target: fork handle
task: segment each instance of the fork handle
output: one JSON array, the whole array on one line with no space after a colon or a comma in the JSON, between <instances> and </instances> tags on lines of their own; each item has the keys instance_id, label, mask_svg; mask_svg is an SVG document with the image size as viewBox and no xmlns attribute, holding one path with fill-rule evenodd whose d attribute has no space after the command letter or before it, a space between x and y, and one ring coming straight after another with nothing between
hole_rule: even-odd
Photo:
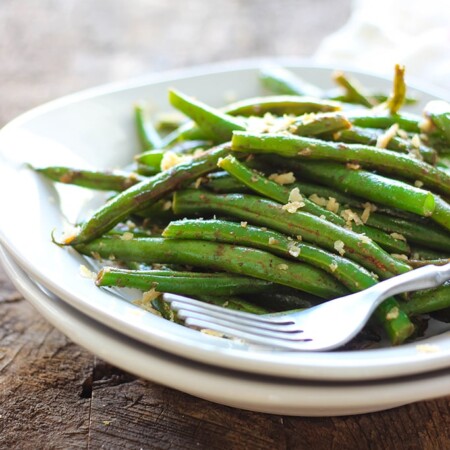
<instances>
[{"instance_id":1,"label":"fork handle","mask_svg":"<svg viewBox=\"0 0 450 450\"><path fill-rule=\"evenodd\" d=\"M406 292L431 288L439 286L450 279L450 263L443 266L428 265L386 280L374 286L381 290L383 298Z\"/></svg>"}]
</instances>

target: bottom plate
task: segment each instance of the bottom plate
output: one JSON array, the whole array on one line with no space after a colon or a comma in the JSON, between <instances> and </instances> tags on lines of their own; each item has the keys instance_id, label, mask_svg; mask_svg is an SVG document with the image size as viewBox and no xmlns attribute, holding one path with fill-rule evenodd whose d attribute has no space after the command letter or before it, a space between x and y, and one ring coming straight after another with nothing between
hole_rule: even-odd
<instances>
[{"instance_id":1,"label":"bottom plate","mask_svg":"<svg viewBox=\"0 0 450 450\"><path fill-rule=\"evenodd\" d=\"M210 401L233 407L266 413L303 416L334 416L366 413L388 409L406 404L450 394L450 374L448 370L429 373L425 375L371 382L334 383L303 381L260 376L217 368L178 357L153 348L125 336L87 317L68 305L50 292L45 291L32 281L4 250L0 247L0 258L7 273L18 290L50 323L75 342L110 363L140 377Z\"/></svg>"}]
</instances>

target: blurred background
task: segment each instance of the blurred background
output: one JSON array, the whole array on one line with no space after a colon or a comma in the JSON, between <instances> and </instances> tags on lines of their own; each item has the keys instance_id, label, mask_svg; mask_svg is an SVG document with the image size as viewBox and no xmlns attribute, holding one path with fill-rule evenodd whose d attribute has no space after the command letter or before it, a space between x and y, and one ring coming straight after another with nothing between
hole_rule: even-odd
<instances>
[{"instance_id":1,"label":"blurred background","mask_svg":"<svg viewBox=\"0 0 450 450\"><path fill-rule=\"evenodd\" d=\"M165 70L225 60L266 56L288 56L309 57L315 52L323 38L343 26L350 14L350 0L100 0L0 0L0 126L31 107L65 94L96 85Z\"/></svg>"},{"instance_id":2,"label":"blurred background","mask_svg":"<svg viewBox=\"0 0 450 450\"><path fill-rule=\"evenodd\" d=\"M298 0L8 0L0 0L0 126L31 107L65 94L96 85L176 68L234 59L283 56L311 58L316 62L337 67L343 65L391 76L393 65L398 62L407 65L407 79L418 79L442 88L450 89L450 10L447 0L427 0L425 5L421 0Z\"/></svg>"}]
</instances>

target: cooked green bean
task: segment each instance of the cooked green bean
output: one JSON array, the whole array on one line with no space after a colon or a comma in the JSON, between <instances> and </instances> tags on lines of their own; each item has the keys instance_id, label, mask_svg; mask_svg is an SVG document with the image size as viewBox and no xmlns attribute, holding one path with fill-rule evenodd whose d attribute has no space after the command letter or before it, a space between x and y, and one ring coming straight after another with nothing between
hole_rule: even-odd
<instances>
[{"instance_id":1,"label":"cooked green bean","mask_svg":"<svg viewBox=\"0 0 450 450\"><path fill-rule=\"evenodd\" d=\"M226 170L233 176L248 187L257 193L280 203L284 204L288 204L294 191L283 186L262 176L248 168L231 155L218 161L218 166ZM326 219L335 224L342 226L346 226L361 234L364 234L376 242L387 251L398 253L409 253L409 248L406 242L397 240L391 236L379 231L361 224L349 223L343 218L331 211L318 205L309 199L304 197L298 192L296 199L292 199L293 202L297 201L299 206L302 203L301 210Z\"/></svg>"},{"instance_id":2,"label":"cooked green bean","mask_svg":"<svg viewBox=\"0 0 450 450\"><path fill-rule=\"evenodd\" d=\"M246 129L245 123L241 120L231 116L183 94L175 89L169 90L169 100L171 104L192 119L205 134L207 138L215 142L220 143L228 141L231 137L233 131Z\"/></svg>"},{"instance_id":3,"label":"cooked green bean","mask_svg":"<svg viewBox=\"0 0 450 450\"><path fill-rule=\"evenodd\" d=\"M77 235L70 238L63 243L70 245L75 245L87 242L100 236L112 228L121 221L125 219L132 213L149 206L183 183L194 179L214 169L217 165L218 159L227 155L229 151L229 145L222 145L210 150L188 162L178 164L167 170L145 180L129 188L111 199L103 206L98 209L87 222L83 223Z\"/></svg>"},{"instance_id":4,"label":"cooked green bean","mask_svg":"<svg viewBox=\"0 0 450 450\"><path fill-rule=\"evenodd\" d=\"M440 131L445 138L448 144L450 144L450 103L440 100L435 100L429 102L424 109L424 114Z\"/></svg>"},{"instance_id":5,"label":"cooked green bean","mask_svg":"<svg viewBox=\"0 0 450 450\"><path fill-rule=\"evenodd\" d=\"M152 124L145 116L145 108L141 103L137 103L134 107L135 119L136 126L139 139L143 150L147 150L152 149L161 148L161 139L158 134L156 130Z\"/></svg>"},{"instance_id":6,"label":"cooked green bean","mask_svg":"<svg viewBox=\"0 0 450 450\"><path fill-rule=\"evenodd\" d=\"M115 171L105 171L93 170L77 169L69 167L57 166L48 167L32 168L37 172L42 174L53 181L66 184L70 184L90 189L112 191L122 191L146 179L133 172Z\"/></svg>"},{"instance_id":7,"label":"cooked green bean","mask_svg":"<svg viewBox=\"0 0 450 450\"><path fill-rule=\"evenodd\" d=\"M332 140L339 142L361 144L371 146L376 146L379 139L383 137L384 130L369 128L364 128L353 126L353 128L341 130L331 136ZM412 142L397 136L392 136L386 143L386 149L414 155L418 154L427 162L433 165L438 161L438 153L432 148L423 144L421 141L413 144Z\"/></svg>"},{"instance_id":8,"label":"cooked green bean","mask_svg":"<svg viewBox=\"0 0 450 450\"><path fill-rule=\"evenodd\" d=\"M113 257L118 260L151 263L186 264L191 266L245 275L288 286L328 299L345 295L348 291L332 277L320 270L308 265L280 258L263 251L249 248L203 241L187 240L175 240L159 238L136 238L126 240L112 237L102 237L85 244L75 246L78 251L86 255L94 255L107 259Z\"/></svg>"},{"instance_id":9,"label":"cooked green bean","mask_svg":"<svg viewBox=\"0 0 450 450\"><path fill-rule=\"evenodd\" d=\"M232 143L233 150L258 153L274 153L284 157L306 160L329 160L341 162L358 163L367 168L373 168L379 171L416 181L420 181L426 186L450 196L450 174L426 163L392 151L358 144L332 143L313 138L275 134L255 134L244 132L237 132L233 134Z\"/></svg>"},{"instance_id":10,"label":"cooked green bean","mask_svg":"<svg viewBox=\"0 0 450 450\"><path fill-rule=\"evenodd\" d=\"M369 239L308 213L298 212L292 213L285 209L277 203L253 195L235 194L216 195L196 190L177 191L174 196L173 209L178 214L195 214L203 212L219 213L235 217L253 224L265 226L292 236L301 235L305 241L310 242L337 253L345 254L351 259L384 278L410 270L408 265L394 259Z\"/></svg>"},{"instance_id":11,"label":"cooked green bean","mask_svg":"<svg viewBox=\"0 0 450 450\"><path fill-rule=\"evenodd\" d=\"M405 101L406 95L406 86L404 77L405 71L405 67L396 63L395 67L392 93L391 94L386 101L386 105L389 110L390 114L397 114L403 105Z\"/></svg>"},{"instance_id":12,"label":"cooked green bean","mask_svg":"<svg viewBox=\"0 0 450 450\"><path fill-rule=\"evenodd\" d=\"M96 282L97 286L109 286L135 288L144 291L154 289L159 292L171 293L185 295L209 295L212 291L215 296L227 296L262 292L270 289L273 285L273 283L253 278L225 273L208 273L150 270L129 270L110 267L106 267L99 272Z\"/></svg>"},{"instance_id":13,"label":"cooked green bean","mask_svg":"<svg viewBox=\"0 0 450 450\"><path fill-rule=\"evenodd\" d=\"M342 189L371 201L430 218L445 228L450 230L450 214L443 200L427 191L369 172L361 170L350 170L344 166L336 163L309 161L295 164L295 170L309 178L317 179L319 177L322 183Z\"/></svg>"},{"instance_id":14,"label":"cooked green bean","mask_svg":"<svg viewBox=\"0 0 450 450\"><path fill-rule=\"evenodd\" d=\"M346 98L348 98L350 102L354 102L370 108L374 106L372 102L366 94L362 92L362 88L356 80L351 78L346 75L341 71L338 71L333 74L333 80L346 91Z\"/></svg>"}]
</instances>

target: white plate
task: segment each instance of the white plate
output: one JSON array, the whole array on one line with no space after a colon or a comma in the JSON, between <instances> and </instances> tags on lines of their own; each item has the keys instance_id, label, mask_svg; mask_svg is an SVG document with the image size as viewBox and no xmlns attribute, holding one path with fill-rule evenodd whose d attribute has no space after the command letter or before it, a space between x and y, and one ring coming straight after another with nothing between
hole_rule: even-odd
<instances>
[{"instance_id":1,"label":"white plate","mask_svg":"<svg viewBox=\"0 0 450 450\"><path fill-rule=\"evenodd\" d=\"M266 351L227 340L205 335L159 318L94 286L93 282L79 276L79 264L85 264L85 259L69 249L62 249L51 243L51 230L62 230L68 222L74 221L81 211L92 199L89 191L70 186L57 186L32 172L23 164L28 163L39 165L56 164L110 168L123 166L129 163L136 148L131 110L132 104L139 99L150 99L155 108L164 111L169 109L166 97L168 87L174 86L214 105L224 104L224 93L233 92L237 99L260 94L257 79L259 62L237 63L233 66L209 66L122 84L102 87L69 96L37 108L13 121L0 132L0 189L3 194L0 199L0 239L24 270L43 285L75 308L120 332L157 348L204 363L261 374L322 380L366 380L422 373L450 366L450 332L446 332L427 340L439 349L434 353L419 353L414 344L391 348L348 352L310 353L285 353L277 351ZM324 87L331 87L330 69L291 63L286 64L306 79ZM371 75L357 74L362 83L377 89L389 90L391 82ZM421 106L433 95L420 92Z\"/></svg>"},{"instance_id":2,"label":"white plate","mask_svg":"<svg viewBox=\"0 0 450 450\"><path fill-rule=\"evenodd\" d=\"M336 383L293 380L247 374L201 364L163 352L122 335L82 314L50 293L46 293L28 277L4 250L0 247L0 261L17 288L48 321L75 342L112 364L138 376L204 399L229 406L255 411L276 414L304 416L334 416L366 413L383 410L418 401L440 397L450 394L450 373L446 370L423 375L385 381Z\"/></svg>"}]
</instances>

